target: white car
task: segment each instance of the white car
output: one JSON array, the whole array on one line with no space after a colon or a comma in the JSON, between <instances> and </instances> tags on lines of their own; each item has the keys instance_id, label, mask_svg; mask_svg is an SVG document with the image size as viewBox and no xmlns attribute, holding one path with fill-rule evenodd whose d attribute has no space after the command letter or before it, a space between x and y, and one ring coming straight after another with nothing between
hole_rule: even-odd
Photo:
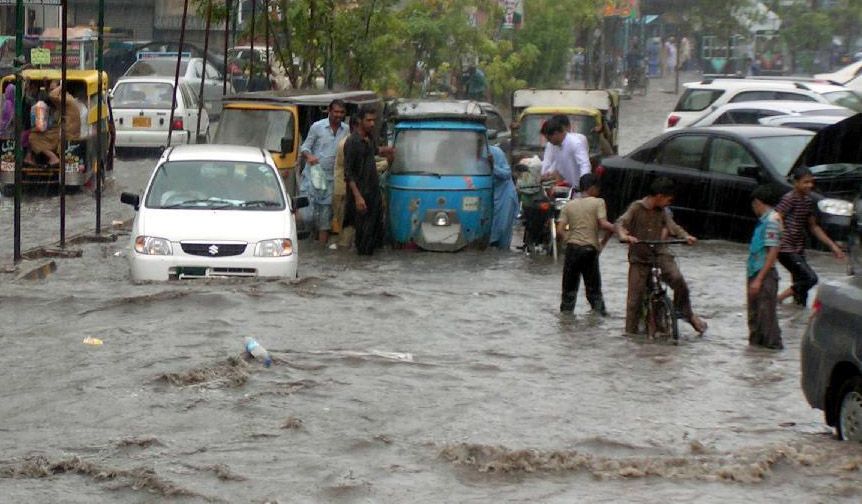
<instances>
[{"instance_id":1,"label":"white car","mask_svg":"<svg viewBox=\"0 0 862 504\"><path fill-rule=\"evenodd\" d=\"M218 277L278 277L295 278L297 274L298 249L295 213L298 208L309 205L306 197L289 198L270 153L255 147L220 145L191 145L167 148L154 170L143 194L123 193L120 201L133 206L137 211L131 233L130 268L133 281L158 281Z\"/></svg>"},{"instance_id":2,"label":"white car","mask_svg":"<svg viewBox=\"0 0 862 504\"><path fill-rule=\"evenodd\" d=\"M842 116L827 116L790 114L792 115L783 115L764 117L759 120L760 124L770 126L778 126L796 128L816 132L828 126L838 123L846 118Z\"/></svg>"},{"instance_id":3,"label":"white car","mask_svg":"<svg viewBox=\"0 0 862 504\"><path fill-rule=\"evenodd\" d=\"M850 81L856 77L862 75L862 61L856 61L845 66L840 69L830 73L824 73L814 75L816 79L835 82L846 85Z\"/></svg>"},{"instance_id":4,"label":"white car","mask_svg":"<svg viewBox=\"0 0 862 504\"><path fill-rule=\"evenodd\" d=\"M806 102L784 101L755 101L736 103L729 103L719 106L714 105L709 108L709 112L693 122L690 126L702 126L736 124L760 124L760 119L771 116L786 115L831 115L844 118L854 115L854 111L843 107L815 102Z\"/></svg>"},{"instance_id":5,"label":"white car","mask_svg":"<svg viewBox=\"0 0 862 504\"><path fill-rule=\"evenodd\" d=\"M209 115L205 108L201 109L200 126L198 130L198 115L199 103L196 95L187 83L180 82L176 94L176 106L172 123L170 114L174 87L174 79L167 77L122 77L112 89L110 96L116 134L115 145L119 148L161 148L167 146L169 127L171 131L171 146L192 143L207 143L210 136Z\"/></svg>"},{"instance_id":6,"label":"white car","mask_svg":"<svg viewBox=\"0 0 862 504\"><path fill-rule=\"evenodd\" d=\"M203 95L205 106L210 114L215 119L221 115L224 84L223 76L211 63L205 63L203 58L183 58L180 63L179 76L181 80L187 83L194 92L195 96L199 95L202 75L204 83ZM133 63L122 77L168 77L173 78L176 72L177 59L173 57L156 57L142 59ZM232 94L234 90L228 81L227 93Z\"/></svg>"},{"instance_id":7,"label":"white car","mask_svg":"<svg viewBox=\"0 0 862 504\"><path fill-rule=\"evenodd\" d=\"M718 106L728 103L735 103L749 101L804 101L840 105L856 111L862 111L862 99L846 87L842 86L811 81L796 81L788 79L734 78L717 78L683 84L686 89L678 101L674 110L668 115L666 128L670 129L688 126L703 115L710 106Z\"/></svg>"}]
</instances>

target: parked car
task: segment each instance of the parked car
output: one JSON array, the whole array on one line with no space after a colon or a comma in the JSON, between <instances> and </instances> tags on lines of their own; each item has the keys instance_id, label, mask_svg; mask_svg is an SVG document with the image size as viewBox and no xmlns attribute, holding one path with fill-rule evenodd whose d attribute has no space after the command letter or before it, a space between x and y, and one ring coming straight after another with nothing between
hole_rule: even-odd
<instances>
[{"instance_id":1,"label":"parked car","mask_svg":"<svg viewBox=\"0 0 862 504\"><path fill-rule=\"evenodd\" d=\"M812 407L823 410L826 423L834 428L839 438L860 442L862 438L862 358L858 350L862 341L862 250L859 246L862 238L862 200L856 199L855 204L836 205L828 210L845 219L849 233L850 276L844 279L823 281L819 286L808 325L801 342L801 384L806 399ZM862 152L857 139L862 138L862 114L824 129L815 138L799 160L816 171L837 171L855 173L858 180L862 175Z\"/></svg>"},{"instance_id":2,"label":"parked car","mask_svg":"<svg viewBox=\"0 0 862 504\"><path fill-rule=\"evenodd\" d=\"M772 100L816 102L843 106L862 113L862 99L852 91L843 86L806 80L738 78L717 78L685 83L686 89L678 101L673 112L668 115L666 126L669 129L688 126L700 117L711 106L718 106L728 103Z\"/></svg>"},{"instance_id":3,"label":"parked car","mask_svg":"<svg viewBox=\"0 0 862 504\"><path fill-rule=\"evenodd\" d=\"M160 148L168 145L168 131L172 129L171 138L171 145L195 143L208 143L210 136L210 122L206 108L201 109L200 118L200 127L198 131L198 114L199 104L196 92L187 82L180 82L176 97L176 107L172 123L170 116L174 86L173 77L123 77L114 87L110 95L116 132L116 147L120 149L125 148Z\"/></svg>"},{"instance_id":4,"label":"parked car","mask_svg":"<svg viewBox=\"0 0 862 504\"><path fill-rule=\"evenodd\" d=\"M693 122L690 126L702 126L736 124L760 124L760 119L771 116L784 115L807 116L807 115L834 116L840 119L854 115L854 111L844 107L814 102L778 101L750 101L752 102L730 103L719 106L711 106L709 112Z\"/></svg>"},{"instance_id":5,"label":"parked car","mask_svg":"<svg viewBox=\"0 0 862 504\"><path fill-rule=\"evenodd\" d=\"M631 202L644 196L651 181L658 176L667 176L676 181L677 190L672 208L676 221L698 236L748 240L755 225L755 218L750 210L749 195L758 184L771 183L787 191L793 187L786 178L795 161L813 136L812 132L799 129L758 126L713 126L698 128L676 129L656 137L627 155L605 158L596 171L602 178L609 216L616 219ZM858 188L857 175L840 172L815 172L816 186L814 195L817 200L828 198L848 199ZM832 235L838 232L830 215L822 215L821 225Z\"/></svg>"},{"instance_id":6,"label":"parked car","mask_svg":"<svg viewBox=\"0 0 862 504\"><path fill-rule=\"evenodd\" d=\"M844 120L847 117L838 116L802 115L794 114L782 115L764 117L759 120L760 124L770 126L779 126L803 129L816 132L828 126Z\"/></svg>"},{"instance_id":7,"label":"parked car","mask_svg":"<svg viewBox=\"0 0 862 504\"><path fill-rule=\"evenodd\" d=\"M213 119L217 119L221 115L222 105L223 87L224 83L221 75L216 68L208 63L204 65L204 60L200 58L182 58L180 66L180 78L194 90L195 95L199 95L201 78L204 74L204 85L203 94L205 105ZM175 77L177 59L166 57L154 57L140 60L134 63L126 72L123 77ZM229 84L228 92L232 93L232 89Z\"/></svg>"},{"instance_id":8,"label":"parked car","mask_svg":"<svg viewBox=\"0 0 862 504\"><path fill-rule=\"evenodd\" d=\"M855 61L833 72L817 74L814 77L821 80L834 82L845 85L854 78L862 75L862 61Z\"/></svg>"},{"instance_id":9,"label":"parked car","mask_svg":"<svg viewBox=\"0 0 862 504\"><path fill-rule=\"evenodd\" d=\"M298 257L295 211L309 203L306 197L291 199L288 195L271 155L266 151L256 147L203 145L167 148L156 165L143 194L122 193L121 202L134 206L136 213L131 234L130 268L133 281L157 281L217 277L296 277Z\"/></svg>"}]
</instances>

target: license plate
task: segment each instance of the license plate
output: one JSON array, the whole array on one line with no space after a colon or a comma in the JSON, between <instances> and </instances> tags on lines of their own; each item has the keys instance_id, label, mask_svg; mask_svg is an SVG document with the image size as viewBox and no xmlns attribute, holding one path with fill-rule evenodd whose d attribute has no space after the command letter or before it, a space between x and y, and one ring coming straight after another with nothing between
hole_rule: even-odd
<instances>
[{"instance_id":1,"label":"license plate","mask_svg":"<svg viewBox=\"0 0 862 504\"><path fill-rule=\"evenodd\" d=\"M151 117L143 117L139 116L132 119L132 126L135 128L151 128Z\"/></svg>"},{"instance_id":2,"label":"license plate","mask_svg":"<svg viewBox=\"0 0 862 504\"><path fill-rule=\"evenodd\" d=\"M462 205L462 210L466 212L474 212L479 210L479 203L480 199L476 196L469 196L463 198Z\"/></svg>"}]
</instances>

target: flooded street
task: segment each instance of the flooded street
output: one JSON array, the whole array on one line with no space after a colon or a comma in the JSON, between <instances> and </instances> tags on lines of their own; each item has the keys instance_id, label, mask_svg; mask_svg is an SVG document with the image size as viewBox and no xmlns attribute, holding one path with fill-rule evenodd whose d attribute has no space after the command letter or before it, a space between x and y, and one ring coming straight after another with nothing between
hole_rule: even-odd
<instances>
[{"instance_id":1,"label":"flooded street","mask_svg":"<svg viewBox=\"0 0 862 504\"><path fill-rule=\"evenodd\" d=\"M694 309L710 323L703 339L684 323L680 346L631 341L623 336L627 266L624 246L612 240L600 259L609 318L593 316L580 292L575 317L558 313L562 261L491 251L444 254L386 251L367 259L301 242L299 281L219 281L134 285L128 280L128 234L115 243L81 243L82 258L56 259L58 270L43 281L17 280L14 274L0 272L0 341L7 350L0 357L4 385L0 390L0 502L332 502L336 503L465 502L859 502L862 497L862 447L835 441L820 412L809 408L799 386L799 343L809 312L786 306L778 310L786 349L776 352L748 349L744 289L746 245L715 240L675 249L691 289ZM651 82L650 95L622 103L621 152L626 153L660 132L677 96L661 92L673 82ZM120 160L105 195L103 223L132 218L132 208L119 204L119 192L142 190L155 159ZM24 249L53 241L57 234L57 198L28 193L24 205ZM69 234L92 231L94 202L91 193L69 195ZM0 198L0 266L12 263L12 201ZM275 357L271 368L238 359L245 335L257 338ZM842 277L845 267L821 252L810 252L810 261L822 280ZM103 345L82 344L87 337L102 339ZM779 269L783 289L790 275Z\"/></svg>"}]
</instances>

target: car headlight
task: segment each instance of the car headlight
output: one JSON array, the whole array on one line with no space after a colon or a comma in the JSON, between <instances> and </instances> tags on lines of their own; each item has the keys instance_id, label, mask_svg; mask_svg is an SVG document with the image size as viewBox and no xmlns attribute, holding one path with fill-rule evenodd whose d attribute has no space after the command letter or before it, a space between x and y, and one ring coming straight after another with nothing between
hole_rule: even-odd
<instances>
[{"instance_id":1,"label":"car headlight","mask_svg":"<svg viewBox=\"0 0 862 504\"><path fill-rule=\"evenodd\" d=\"M137 253L149 255L172 255L172 249L170 241L166 239L146 236L138 236L135 240L135 244L134 248Z\"/></svg>"},{"instance_id":2,"label":"car headlight","mask_svg":"<svg viewBox=\"0 0 862 504\"><path fill-rule=\"evenodd\" d=\"M286 239L276 239L266 240L258 242L255 248L255 256L264 257L280 257L292 255L293 251L292 240L284 238Z\"/></svg>"},{"instance_id":3,"label":"car headlight","mask_svg":"<svg viewBox=\"0 0 862 504\"><path fill-rule=\"evenodd\" d=\"M435 226L448 226L450 223L448 214L445 212L437 212L434 217L432 223Z\"/></svg>"},{"instance_id":4,"label":"car headlight","mask_svg":"<svg viewBox=\"0 0 862 504\"><path fill-rule=\"evenodd\" d=\"M818 207L821 212L836 216L849 217L853 215L854 206L851 202L844 200L830 198L826 198L818 201Z\"/></svg>"}]
</instances>

